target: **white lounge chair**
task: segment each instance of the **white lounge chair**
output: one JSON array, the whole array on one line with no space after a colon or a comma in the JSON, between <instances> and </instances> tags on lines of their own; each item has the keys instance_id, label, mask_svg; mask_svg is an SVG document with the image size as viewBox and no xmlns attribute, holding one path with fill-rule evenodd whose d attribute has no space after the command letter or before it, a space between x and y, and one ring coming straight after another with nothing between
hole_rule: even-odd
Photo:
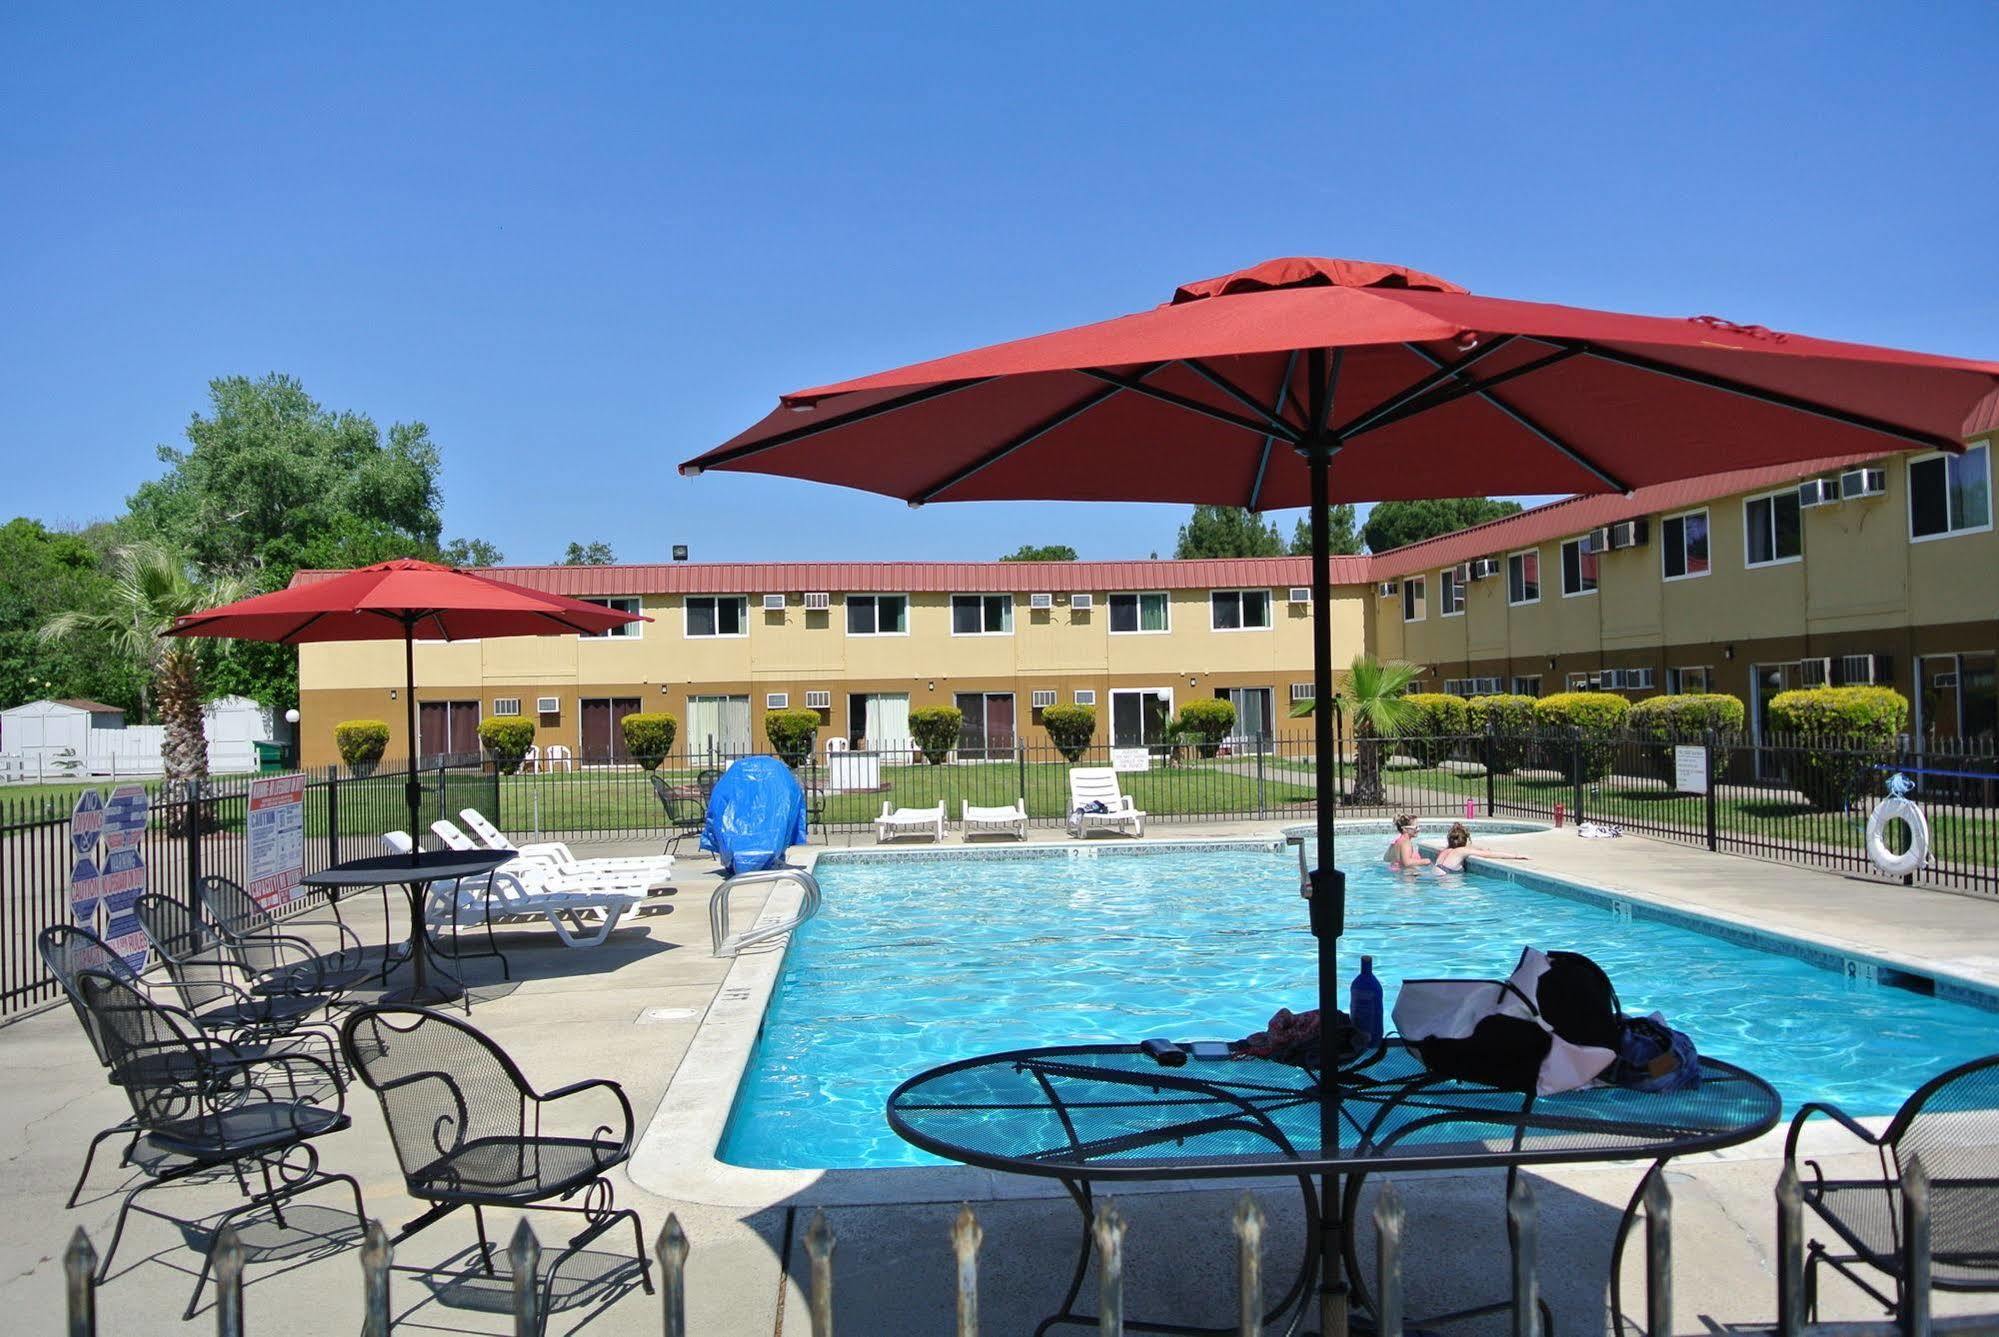
<instances>
[{"instance_id":1,"label":"white lounge chair","mask_svg":"<svg viewBox=\"0 0 1999 1337\"><path fill-rule=\"evenodd\" d=\"M964 837L968 839L975 835L1009 835L1019 839L1026 839L1028 816L1023 799L1017 799L1015 805L999 807L981 807L962 802L961 826Z\"/></svg>"},{"instance_id":2,"label":"white lounge chair","mask_svg":"<svg viewBox=\"0 0 1999 1337\"><path fill-rule=\"evenodd\" d=\"M547 862L554 865L558 873L577 875L596 873L615 873L647 876L650 885L664 885L671 881L674 860L668 855L577 857L566 843L555 841L515 844L475 808L462 809L459 817L469 831L491 849L513 851L521 859Z\"/></svg>"},{"instance_id":3,"label":"white lounge chair","mask_svg":"<svg viewBox=\"0 0 1999 1337\"><path fill-rule=\"evenodd\" d=\"M883 842L903 836L929 836L940 843L944 838L946 822L944 801L940 799L934 807L922 808L896 808L888 801L884 801L881 815L874 822L877 840Z\"/></svg>"},{"instance_id":4,"label":"white lounge chair","mask_svg":"<svg viewBox=\"0 0 1999 1337\"><path fill-rule=\"evenodd\" d=\"M564 868L547 858L518 857L505 868L516 879L534 888L560 893L605 890L643 895L652 880L647 871L637 870ZM430 824L433 833L448 849L468 852L484 850L451 821L439 819Z\"/></svg>"},{"instance_id":5,"label":"white lounge chair","mask_svg":"<svg viewBox=\"0 0 1999 1337\"><path fill-rule=\"evenodd\" d=\"M1132 798L1121 793L1115 770L1108 767L1074 767L1068 771L1070 792L1068 827L1070 836L1081 839L1098 830L1122 831L1136 837L1143 835L1146 812L1137 809ZM1095 803L1103 803L1105 811L1093 812L1084 810Z\"/></svg>"},{"instance_id":6,"label":"white lounge chair","mask_svg":"<svg viewBox=\"0 0 1999 1337\"><path fill-rule=\"evenodd\" d=\"M456 931L514 917L542 917L568 947L579 949L602 944L624 916L644 901L642 892L602 888L574 891L554 891L503 870L477 877L431 883L423 910L426 925ZM394 831L383 834L383 843L390 853L408 853L410 845L407 833ZM602 914L601 923L593 925L585 919L586 913Z\"/></svg>"}]
</instances>

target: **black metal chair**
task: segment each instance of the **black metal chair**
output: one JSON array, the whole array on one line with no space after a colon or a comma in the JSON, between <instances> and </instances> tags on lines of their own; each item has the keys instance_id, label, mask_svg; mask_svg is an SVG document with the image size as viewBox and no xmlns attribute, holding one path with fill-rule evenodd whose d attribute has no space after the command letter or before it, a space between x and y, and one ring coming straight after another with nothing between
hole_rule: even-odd
<instances>
[{"instance_id":1,"label":"black metal chair","mask_svg":"<svg viewBox=\"0 0 1999 1337\"><path fill-rule=\"evenodd\" d=\"M299 979L285 970L275 976L257 974L245 969L235 951L212 927L196 918L179 899L160 893L145 893L134 901L134 915L186 1011L201 1018L204 1030L236 1025L241 1039L257 1041L298 1031L334 1001L329 995L286 987Z\"/></svg>"},{"instance_id":2,"label":"black metal chair","mask_svg":"<svg viewBox=\"0 0 1999 1337\"><path fill-rule=\"evenodd\" d=\"M630 1208L617 1209L607 1171L629 1159L636 1136L632 1108L620 1085L605 1079L586 1080L544 1094L535 1091L507 1054L473 1026L441 1013L414 1007L369 1006L353 1011L342 1024L342 1047L353 1072L378 1095L410 1196L432 1205L394 1237L398 1243L465 1205L473 1210L484 1271L492 1275L492 1245L482 1216L485 1207L562 1211L584 1216L586 1227L569 1240L569 1252L578 1251L623 1218L632 1223L639 1276L648 1294L653 1288L639 1217ZM592 1130L582 1135L544 1131L544 1111L584 1106L573 1126ZM560 1254L550 1265L544 1287L552 1295ZM609 1101L571 1101L590 1092L607 1093ZM603 1120L606 1103L616 1105L615 1118ZM599 1105L597 1117L586 1106Z\"/></svg>"},{"instance_id":3,"label":"black metal chair","mask_svg":"<svg viewBox=\"0 0 1999 1337\"><path fill-rule=\"evenodd\" d=\"M1786 1160L1794 1164L1801 1131L1814 1114L1829 1117L1874 1149L1881 1169L1879 1178L1828 1179L1816 1160L1803 1162L1810 1174L1800 1174L1804 1202L1836 1235L1843 1254L1813 1238L1807 1246L1804 1299L1808 1316L1817 1316L1817 1266L1828 1264L1896 1315L1904 1302L1901 1175L1908 1159L1919 1158L1930 1184L1931 1282L1935 1290L1999 1291L1999 1054L1957 1066L1920 1086L1878 1136L1832 1105L1813 1101L1799 1108L1787 1137ZM1892 1283L1892 1298L1860 1275L1862 1264L1886 1275Z\"/></svg>"},{"instance_id":4,"label":"black metal chair","mask_svg":"<svg viewBox=\"0 0 1999 1337\"><path fill-rule=\"evenodd\" d=\"M109 1062L111 1080L127 1093L141 1137L162 1159L141 1165L149 1178L126 1194L95 1280L106 1281L130 1214L135 1209L185 1227L180 1219L138 1203L141 1195L199 1172L226 1168L235 1176L248 1201L213 1220L211 1236L236 1219L268 1208L278 1226L286 1227L283 1202L336 1181L347 1185L354 1197L358 1233L367 1227L358 1181L348 1175L321 1171L314 1139L349 1128L339 1076L328 1063L298 1052L246 1056L186 1025L184 1017L155 1003L128 980L106 972L84 971L77 979L80 1002ZM210 1270L206 1248L184 1319L195 1314ZM261 1177L263 1191L254 1190L245 1174L254 1168Z\"/></svg>"},{"instance_id":5,"label":"black metal chair","mask_svg":"<svg viewBox=\"0 0 1999 1337\"><path fill-rule=\"evenodd\" d=\"M662 852L669 854L676 853L681 843L690 837L699 837L705 822L706 802L682 791L678 792L654 771L649 777L652 787L661 806L669 835Z\"/></svg>"},{"instance_id":6,"label":"black metal chair","mask_svg":"<svg viewBox=\"0 0 1999 1337\"><path fill-rule=\"evenodd\" d=\"M264 981L254 992L328 996L337 1001L340 995L371 975L364 943L334 910L330 919L304 913L279 920L234 880L211 874L196 881L196 895L216 933L228 947L246 976ZM299 925L329 926L338 934L339 948L329 953L320 954L310 942L291 929Z\"/></svg>"}]
</instances>

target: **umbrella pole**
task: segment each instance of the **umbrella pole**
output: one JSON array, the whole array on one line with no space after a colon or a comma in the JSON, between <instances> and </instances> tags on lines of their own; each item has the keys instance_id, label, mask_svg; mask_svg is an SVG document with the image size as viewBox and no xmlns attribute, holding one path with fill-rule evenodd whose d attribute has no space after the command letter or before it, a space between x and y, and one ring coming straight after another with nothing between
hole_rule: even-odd
<instances>
[{"instance_id":1,"label":"umbrella pole","mask_svg":"<svg viewBox=\"0 0 1999 1337\"><path fill-rule=\"evenodd\" d=\"M1337 758L1333 727L1329 467L1338 445L1318 428L1299 448L1306 458L1310 473L1313 623L1314 735L1318 864L1311 870L1310 925L1317 944L1318 1006L1321 1018L1319 1067L1324 1090L1320 1104L1322 1156L1337 1155L1340 1121L1338 1089L1332 1082L1345 1039L1344 1027L1338 1026L1337 944L1344 927L1345 877L1334 865L1335 849ZM1340 1175L1321 1175L1319 1212L1321 1220L1319 1269L1320 1331L1323 1337L1346 1337L1348 1330L1348 1285L1344 1273ZM1310 377L1315 396L1324 396L1323 353L1318 354ZM1314 428L1324 421L1325 408L1313 404Z\"/></svg>"},{"instance_id":2,"label":"umbrella pole","mask_svg":"<svg viewBox=\"0 0 1999 1337\"><path fill-rule=\"evenodd\" d=\"M407 741L406 750L406 779L405 792L411 848L409 857L412 867L418 863L421 800L420 785L417 772L417 739L418 713L414 691L413 620L405 620L405 645L406 679L405 693Z\"/></svg>"}]
</instances>

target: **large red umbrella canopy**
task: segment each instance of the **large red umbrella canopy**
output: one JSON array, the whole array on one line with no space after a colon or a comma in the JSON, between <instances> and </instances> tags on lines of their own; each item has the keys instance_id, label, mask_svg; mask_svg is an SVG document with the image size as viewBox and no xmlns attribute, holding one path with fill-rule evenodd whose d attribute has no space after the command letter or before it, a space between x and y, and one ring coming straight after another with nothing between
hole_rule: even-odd
<instances>
[{"instance_id":1,"label":"large red umbrella canopy","mask_svg":"<svg viewBox=\"0 0 1999 1337\"><path fill-rule=\"evenodd\" d=\"M413 559L400 559L309 579L293 587L180 617L168 634L288 643L418 638L444 640L574 633L600 633L630 622L649 619L575 599L532 590L451 567Z\"/></svg>"},{"instance_id":2,"label":"large red umbrella canopy","mask_svg":"<svg viewBox=\"0 0 1999 1337\"><path fill-rule=\"evenodd\" d=\"M1217 503L1272 509L1309 504L1308 466L1290 446L1313 431L1316 407L1334 446L1328 487L1334 501L1621 490L1724 470L1912 448L1960 450L1966 415L1999 384L1999 364L1816 339L1718 319L1642 316L1488 297L1405 267L1309 257L1282 259L1183 287L1152 310L789 394L761 422L682 467L771 473L851 486L913 501L1050 499ZM1314 400L1310 350L1324 353L1323 406Z\"/></svg>"}]
</instances>

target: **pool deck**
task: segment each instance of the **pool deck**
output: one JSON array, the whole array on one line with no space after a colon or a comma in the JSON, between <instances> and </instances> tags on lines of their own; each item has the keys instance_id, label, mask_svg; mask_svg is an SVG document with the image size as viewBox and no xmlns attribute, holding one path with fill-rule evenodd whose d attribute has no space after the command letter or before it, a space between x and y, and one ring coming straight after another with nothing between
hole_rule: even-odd
<instances>
[{"instance_id":1,"label":"pool deck","mask_svg":"<svg viewBox=\"0 0 1999 1337\"><path fill-rule=\"evenodd\" d=\"M595 1075L624 1083L656 1157L710 1160L711 1147L654 1117L707 1018L731 1010L730 962L709 955L706 903L716 877L710 860L685 859L676 871L677 891L598 950L565 951L546 930L503 928L515 980L505 984L491 962L478 963L472 1021L502 1042L541 1089ZM1638 838L1584 842L1566 831L1504 837L1535 869L1729 921L1812 939L1834 950L1999 986L1999 902L1892 886ZM0 1154L9 1182L0 1227L0 1296L16 1333L57 1332L62 1311L61 1250L77 1224L105 1245L123 1176L102 1157L78 1210L61 1207L89 1135L124 1115L64 1006L0 1027ZM652 1235L674 1211L691 1239L689 1311L695 1333L766 1337L805 1330L803 1236L812 1192L728 1207L659 1195L616 1173L620 1203L636 1207ZM1772 1190L1778 1169L1768 1144L1674 1165L1677 1328L1770 1321L1774 1307ZM827 1208L838 1243L836 1303L840 1330L871 1334L949 1331L953 1268L947 1240L956 1197ZM1131 1311L1226 1323L1233 1294L1232 1189L1125 1196ZM1498 1182L1489 1173L1398 1179L1409 1214L1410 1313L1428 1312L1503 1289L1506 1261ZM1634 1166L1606 1166L1538 1172L1544 1290L1565 1331L1605 1331L1603 1282L1611 1225L1638 1173ZM1055 1305L1073 1255L1076 1218L1069 1204L995 1186L978 1207L984 1227L984 1332L1019 1334ZM167 1222L135 1216L98 1304L105 1334L212 1331L212 1310L180 1324L194 1256ZM251 1331L352 1334L360 1324L359 1267L351 1246L308 1262L252 1262L246 1299ZM358 1089L348 1099L356 1126L321 1143L327 1166L359 1177L370 1212L394 1227L413 1218L373 1096ZM509 1332L488 1287L447 1287L418 1269L395 1277L399 1332ZM550 1323L551 1333L657 1334L659 1302L635 1292L608 1297L590 1292ZM398 1246L399 1268L463 1268L472 1224L453 1217ZM1258 1195L1272 1219L1267 1272L1283 1271L1299 1247L1296 1197L1271 1184ZM160 1190L157 1203L191 1220L224 1208L236 1196L228 1181ZM1269 836L1273 823L1173 824L1155 827L1158 838ZM1825 1284L1828 1317L1875 1317L1856 1292L1834 1278ZM380 903L356 898L353 919L369 942L384 936ZM1999 1308L1976 1298L1938 1296L1939 1313ZM740 898L739 923L761 910L760 892ZM1636 1248L1627 1260L1627 1303L1636 1303ZM578 853L648 852L657 846L603 846ZM560 1222L541 1216L535 1224L551 1242ZM1032 840L1063 840L1061 831L1035 831Z\"/></svg>"}]
</instances>

